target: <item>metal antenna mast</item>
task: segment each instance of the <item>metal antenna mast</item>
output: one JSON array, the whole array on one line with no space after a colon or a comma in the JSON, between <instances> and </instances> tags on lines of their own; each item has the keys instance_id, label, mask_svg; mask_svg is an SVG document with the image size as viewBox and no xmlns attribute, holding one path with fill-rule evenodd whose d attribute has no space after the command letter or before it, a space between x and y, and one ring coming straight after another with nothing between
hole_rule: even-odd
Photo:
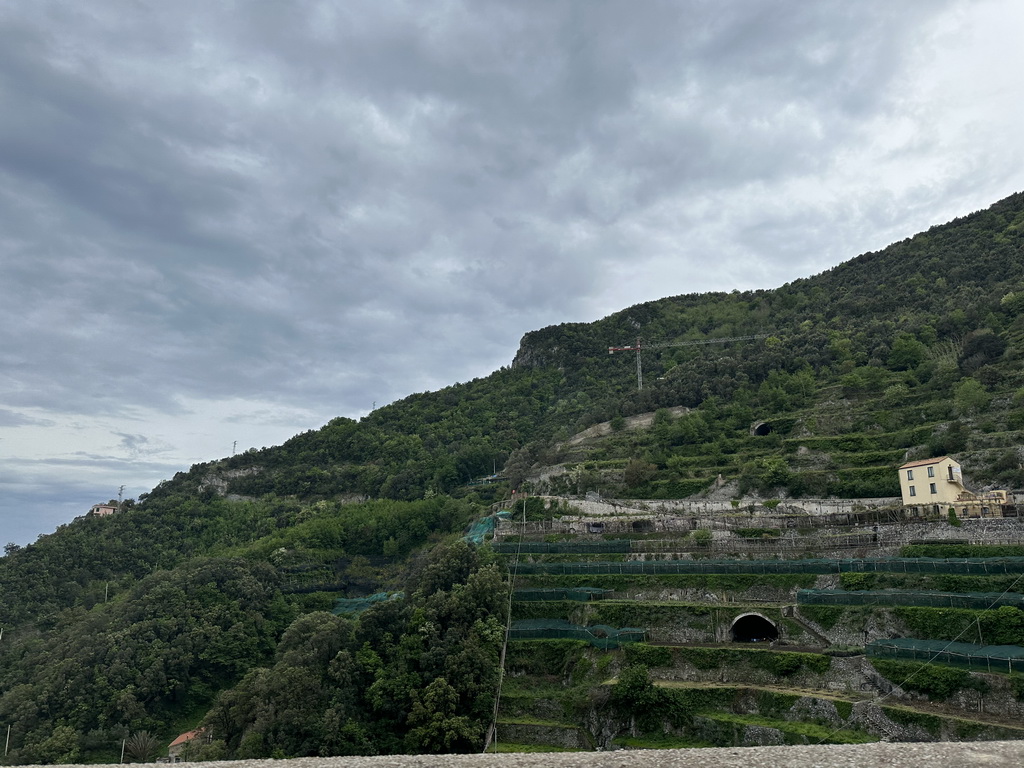
<instances>
[{"instance_id":1,"label":"metal antenna mast","mask_svg":"<svg viewBox=\"0 0 1024 768\"><path fill-rule=\"evenodd\" d=\"M697 340L673 342L643 343L641 338L637 338L635 345L614 347L608 347L609 354L626 351L636 351L636 357L638 390L642 391L643 387L642 364L641 354L643 349L692 346L760 339L767 338L768 334L758 334L746 336L725 337Z\"/></svg>"}]
</instances>

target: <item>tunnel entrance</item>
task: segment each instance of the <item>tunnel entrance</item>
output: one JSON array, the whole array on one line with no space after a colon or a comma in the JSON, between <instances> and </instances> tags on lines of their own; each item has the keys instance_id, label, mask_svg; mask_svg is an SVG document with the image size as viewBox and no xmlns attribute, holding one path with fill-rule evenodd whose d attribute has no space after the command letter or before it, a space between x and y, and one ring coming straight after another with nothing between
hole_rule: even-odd
<instances>
[{"instance_id":1,"label":"tunnel entrance","mask_svg":"<svg viewBox=\"0 0 1024 768\"><path fill-rule=\"evenodd\" d=\"M733 623L730 631L732 641L749 643L762 642L772 642L778 640L779 635L777 627L769 620L758 614L747 614L737 618Z\"/></svg>"},{"instance_id":2,"label":"tunnel entrance","mask_svg":"<svg viewBox=\"0 0 1024 768\"><path fill-rule=\"evenodd\" d=\"M765 436L771 433L773 430L772 426L766 422L760 421L754 423L751 428L751 434L755 436Z\"/></svg>"},{"instance_id":3,"label":"tunnel entrance","mask_svg":"<svg viewBox=\"0 0 1024 768\"><path fill-rule=\"evenodd\" d=\"M653 521L647 520L638 520L631 523L632 532L639 533L653 532L655 528Z\"/></svg>"}]
</instances>

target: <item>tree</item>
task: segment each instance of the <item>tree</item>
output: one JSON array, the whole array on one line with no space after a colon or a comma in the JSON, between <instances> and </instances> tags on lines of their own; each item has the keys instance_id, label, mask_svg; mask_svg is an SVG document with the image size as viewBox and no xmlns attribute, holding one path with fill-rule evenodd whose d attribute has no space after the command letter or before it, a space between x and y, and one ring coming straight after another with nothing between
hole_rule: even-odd
<instances>
[{"instance_id":1,"label":"tree","mask_svg":"<svg viewBox=\"0 0 1024 768\"><path fill-rule=\"evenodd\" d=\"M466 716L456 714L459 702L458 692L443 678L439 677L430 683L422 693L414 691L412 706L407 720L412 727L405 741L413 753L434 753L467 752L480 746L483 731Z\"/></svg>"},{"instance_id":2,"label":"tree","mask_svg":"<svg viewBox=\"0 0 1024 768\"><path fill-rule=\"evenodd\" d=\"M790 480L790 471L785 459L778 457L767 457L758 460L758 479L763 489L767 490L784 485Z\"/></svg>"},{"instance_id":3,"label":"tree","mask_svg":"<svg viewBox=\"0 0 1024 768\"><path fill-rule=\"evenodd\" d=\"M628 666L621 671L616 682L612 687L609 702L620 715L629 719L631 730L635 730L638 723L644 731L650 724L661 698L660 692L653 684L647 666L641 664Z\"/></svg>"},{"instance_id":4,"label":"tree","mask_svg":"<svg viewBox=\"0 0 1024 768\"><path fill-rule=\"evenodd\" d=\"M983 411L988 405L990 397L981 383L972 377L964 380L956 387L954 399L957 410L964 415L972 415Z\"/></svg>"},{"instance_id":5,"label":"tree","mask_svg":"<svg viewBox=\"0 0 1024 768\"><path fill-rule=\"evenodd\" d=\"M921 364L927 357L928 351L926 346L909 334L901 334L892 344L887 363L892 370L911 370Z\"/></svg>"},{"instance_id":6,"label":"tree","mask_svg":"<svg viewBox=\"0 0 1024 768\"><path fill-rule=\"evenodd\" d=\"M654 476L657 471L657 467L652 463L639 459L634 458L629 463L625 469L623 478L627 487L632 488L636 488L645 484Z\"/></svg>"},{"instance_id":7,"label":"tree","mask_svg":"<svg viewBox=\"0 0 1024 768\"><path fill-rule=\"evenodd\" d=\"M959 360L960 367L965 374L971 374L979 368L1000 358L1006 350L1007 342L1000 336L994 333L989 328L984 328L969 335L964 344Z\"/></svg>"},{"instance_id":8,"label":"tree","mask_svg":"<svg viewBox=\"0 0 1024 768\"><path fill-rule=\"evenodd\" d=\"M1003 296L1000 302L1000 306L1011 316L1015 316L1024 312L1024 292L1015 292L1011 291Z\"/></svg>"},{"instance_id":9,"label":"tree","mask_svg":"<svg viewBox=\"0 0 1024 768\"><path fill-rule=\"evenodd\" d=\"M65 764L76 763L79 758L80 752L78 735L72 727L65 725L57 725L47 738L40 743L36 749L34 759L42 763Z\"/></svg>"}]
</instances>

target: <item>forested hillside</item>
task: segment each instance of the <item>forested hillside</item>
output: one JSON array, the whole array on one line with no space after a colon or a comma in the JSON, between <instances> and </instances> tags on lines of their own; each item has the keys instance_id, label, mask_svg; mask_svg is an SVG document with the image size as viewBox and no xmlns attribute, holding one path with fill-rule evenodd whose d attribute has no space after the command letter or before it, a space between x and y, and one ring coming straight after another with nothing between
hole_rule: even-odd
<instances>
[{"instance_id":1,"label":"forested hillside","mask_svg":"<svg viewBox=\"0 0 1024 768\"><path fill-rule=\"evenodd\" d=\"M989 208L777 290L678 296L631 307L594 323L553 326L526 334L511 365L481 379L406 398L356 421L342 417L279 445L193 466L109 518L81 518L23 549L10 545L0 563L0 725L11 725L10 763L115 760L123 738L147 730L165 744L176 734L205 722L214 739L205 754L221 757L457 750L478 746L489 718L504 611L501 565L458 539L466 526L514 488L572 494L595 490L613 496L682 498L706 490L720 475L739 489L774 496L885 496L899 493L893 468L906 459L954 452L974 486L1024 487L1020 447L1024 420L1024 193ZM337 597L361 597L380 590L396 596L358 617L327 614ZM607 351L642 339L644 387L638 390L635 355ZM608 436L570 443L570 437L600 422L611 422ZM656 344L743 336L761 339L677 347ZM654 412L650 428L626 429L626 416ZM498 483L471 483L498 470Z\"/></svg>"},{"instance_id":2,"label":"forested hillside","mask_svg":"<svg viewBox=\"0 0 1024 768\"><path fill-rule=\"evenodd\" d=\"M295 437L280 447L233 457L209 468L227 479L231 493L330 496L342 493L401 499L456 492L472 478L504 466L506 478L516 487L535 463L549 464L574 458L559 450L562 440L596 423L675 406L694 408L697 415L638 444L606 445L590 462L611 460L619 474L590 471L579 488L640 497L686 496L707 486L718 474L744 479L765 491L803 495L878 496L898 493L890 466L908 456L957 451L975 483L1024 485L1012 434L1024 425L1024 382L1019 363L1024 347L1024 194L1017 194L985 210L774 290L678 296L631 307L594 323L553 326L526 334L512 365L485 378L408 398L371 414L359 422L339 418L320 430ZM858 476L840 476L844 461L798 461L786 439L842 438L857 450ZM638 391L634 354L608 355L608 348L642 341L654 344L756 335L767 338L719 344L650 348L643 352L644 388ZM752 443L747 432L758 418L772 423L773 439ZM625 482L623 458L642 459L641 482ZM685 464L695 455L714 455L720 460L695 472ZM829 455L851 452L826 444Z\"/></svg>"}]
</instances>

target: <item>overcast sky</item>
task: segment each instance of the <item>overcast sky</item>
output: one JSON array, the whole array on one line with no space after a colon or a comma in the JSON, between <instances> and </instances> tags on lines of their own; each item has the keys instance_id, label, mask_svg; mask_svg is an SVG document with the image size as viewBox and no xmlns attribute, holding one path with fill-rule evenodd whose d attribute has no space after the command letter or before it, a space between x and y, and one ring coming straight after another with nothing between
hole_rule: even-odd
<instances>
[{"instance_id":1,"label":"overcast sky","mask_svg":"<svg viewBox=\"0 0 1024 768\"><path fill-rule=\"evenodd\" d=\"M133 497L192 464L275 443L341 415L355 418L403 396L482 376L510 362L524 332L566 321L591 321L638 302L691 292L778 287L1024 190L1023 3L1016 0L625 1L373 1L0 0L0 542L26 543L119 493Z\"/></svg>"}]
</instances>

